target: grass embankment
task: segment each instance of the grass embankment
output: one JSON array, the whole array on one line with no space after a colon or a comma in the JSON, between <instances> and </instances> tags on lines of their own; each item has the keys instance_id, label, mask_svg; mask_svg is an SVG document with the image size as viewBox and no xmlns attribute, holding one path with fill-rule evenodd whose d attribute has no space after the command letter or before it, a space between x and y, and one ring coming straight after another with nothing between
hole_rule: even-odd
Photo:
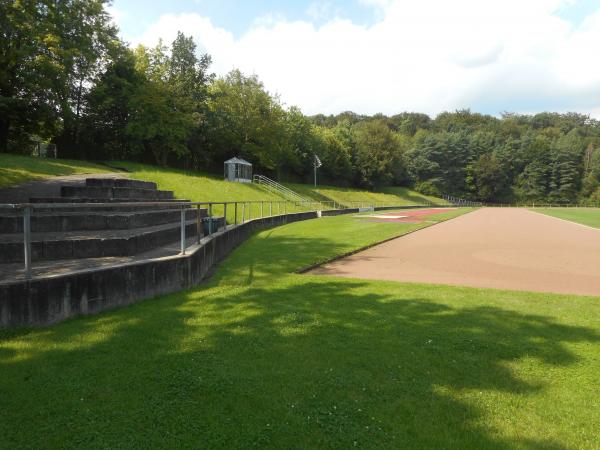
<instances>
[{"instance_id":1,"label":"grass embankment","mask_svg":"<svg viewBox=\"0 0 600 450\"><path fill-rule=\"evenodd\" d=\"M0 447L5 448L417 448L595 448L600 440L599 382L600 362L600 298L345 279L293 274L299 268L415 228L410 224L364 222L348 215L296 223L259 233L237 249L218 271L211 284L97 316L79 318L46 329L5 332L0 342Z\"/></svg>"},{"instance_id":2,"label":"grass embankment","mask_svg":"<svg viewBox=\"0 0 600 450\"><path fill-rule=\"evenodd\" d=\"M254 184L225 182L221 176L195 171L187 171L127 162L114 162L110 164L119 167L123 167L130 171L129 176L133 178L156 182L160 189L173 190L178 198L196 201L260 201L277 202L285 199L277 194ZM405 205L424 204L428 200L442 202L438 199L422 197L406 188L389 188L389 193L375 193L347 188L323 187L315 189L308 185L295 184L287 186L314 201L334 201L339 204L350 204L350 202L383 202L397 206ZM258 217L261 213L261 204L253 204L251 208L251 217ZM288 212L310 209L315 209L316 204L309 208L287 205ZM227 215L230 223L233 219L233 211L229 207ZM262 205L264 215L268 213L269 204ZM214 214L222 214L222 209L216 206ZM278 205L273 204L273 213L277 212ZM238 218L241 218L241 210L238 210Z\"/></svg>"},{"instance_id":3,"label":"grass embankment","mask_svg":"<svg viewBox=\"0 0 600 450\"><path fill-rule=\"evenodd\" d=\"M208 201L215 202L231 202L236 201L253 202L283 202L284 198L266 190L257 185L250 183L234 183L225 181L222 176L196 171L181 170L128 162L112 162L111 165L126 168L129 172L128 176L132 178L156 182L159 189L172 190L177 198L200 202ZM250 217L258 217L261 213L261 205L256 203L244 207L244 215L246 219L250 210ZM277 213L279 207L283 213L283 205L263 203L263 214L267 215L271 206L273 214ZM227 218L229 222L234 222L234 211L231 205L227 210ZM214 206L213 214L218 215L223 214L223 206ZM297 208L287 205L287 212L298 211L302 208ZM242 216L242 209L241 204L238 208L238 221Z\"/></svg>"},{"instance_id":4,"label":"grass embankment","mask_svg":"<svg viewBox=\"0 0 600 450\"><path fill-rule=\"evenodd\" d=\"M334 201L337 203L350 206L357 203L375 203L399 206L426 205L431 203L439 205L444 205L448 203L443 200L438 198L423 195L405 187L391 187L383 188L375 192L350 188L346 188L331 186L319 186L315 187L307 184L302 184L286 183L286 186L305 197L321 201Z\"/></svg>"},{"instance_id":5,"label":"grass embankment","mask_svg":"<svg viewBox=\"0 0 600 450\"><path fill-rule=\"evenodd\" d=\"M24 182L56 176L79 174L107 173L113 171L108 167L83 161L56 159L39 158L0 153L0 187L5 187L19 184Z\"/></svg>"},{"instance_id":6,"label":"grass embankment","mask_svg":"<svg viewBox=\"0 0 600 450\"><path fill-rule=\"evenodd\" d=\"M600 208L588 208L578 207L562 208L534 208L533 211L539 212L544 214L578 223L592 227L600 228Z\"/></svg>"}]
</instances>

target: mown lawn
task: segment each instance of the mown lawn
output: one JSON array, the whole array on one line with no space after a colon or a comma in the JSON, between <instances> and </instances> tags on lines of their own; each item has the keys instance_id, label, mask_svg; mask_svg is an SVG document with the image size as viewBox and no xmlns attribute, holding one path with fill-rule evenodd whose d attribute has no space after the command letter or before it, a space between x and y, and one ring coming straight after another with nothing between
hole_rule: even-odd
<instances>
[{"instance_id":1,"label":"mown lawn","mask_svg":"<svg viewBox=\"0 0 600 450\"><path fill-rule=\"evenodd\" d=\"M72 160L54 159L30 157L10 154L0 153L0 187L6 187L32 180L47 178L55 176L91 173L107 173L113 171L108 167L82 161Z\"/></svg>"},{"instance_id":2,"label":"mown lawn","mask_svg":"<svg viewBox=\"0 0 600 450\"><path fill-rule=\"evenodd\" d=\"M386 187L374 192L370 191L351 188L345 188L325 185L315 187L308 184L303 184L285 183L289 188L308 198L325 201L334 201L341 204L352 206L358 206L356 202L375 203L398 206L404 205L408 206L434 204L443 205L448 204L444 200L437 198L424 195L405 187Z\"/></svg>"},{"instance_id":3,"label":"mown lawn","mask_svg":"<svg viewBox=\"0 0 600 450\"><path fill-rule=\"evenodd\" d=\"M404 448L427 449L598 448L600 428L600 298L333 278L292 273L306 266L413 229L416 225L367 222L348 215L291 224L259 233L236 250L207 285L97 316L79 318L45 329L3 332L0 338L0 448Z\"/></svg>"},{"instance_id":4,"label":"mown lawn","mask_svg":"<svg viewBox=\"0 0 600 450\"><path fill-rule=\"evenodd\" d=\"M585 208L581 207L563 208L535 208L534 211L567 220L593 227L600 228L600 208Z\"/></svg>"},{"instance_id":5,"label":"mown lawn","mask_svg":"<svg viewBox=\"0 0 600 450\"><path fill-rule=\"evenodd\" d=\"M251 217L258 217L261 213L267 215L269 210L275 215L279 210L283 213L283 206L273 202L282 202L285 198L264 188L254 184L226 182L221 176L195 171L187 171L128 162L111 162L112 166L123 167L130 171L129 176L133 178L156 182L160 189L173 190L178 198L196 201L265 201L270 203L256 204L245 206L245 218L250 210ZM388 188L396 194L374 193L357 189L330 187L314 188L308 185L296 184L287 186L309 199L318 202L332 201L349 205L353 202L363 202L367 203L382 202L395 206L425 204L429 200L437 200L424 197L406 188ZM290 204L286 206L288 212L320 208L327 209L334 206L330 204L322 204L318 207L316 203L311 205L295 206ZM229 207L227 214L229 223L233 221L233 210ZM215 207L214 213L219 215L223 212L221 207ZM241 205L238 211L238 218L241 218Z\"/></svg>"}]
</instances>

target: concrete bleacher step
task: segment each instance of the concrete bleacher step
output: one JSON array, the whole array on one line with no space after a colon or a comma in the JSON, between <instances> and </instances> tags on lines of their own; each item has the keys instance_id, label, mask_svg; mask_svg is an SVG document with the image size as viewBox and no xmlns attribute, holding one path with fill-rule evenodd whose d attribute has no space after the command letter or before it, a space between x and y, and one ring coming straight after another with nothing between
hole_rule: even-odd
<instances>
[{"instance_id":1,"label":"concrete bleacher step","mask_svg":"<svg viewBox=\"0 0 600 450\"><path fill-rule=\"evenodd\" d=\"M32 233L32 261L102 257L111 256L131 256L176 241L180 238L180 223L170 223L150 227L122 230ZM20 233L0 235L0 263L14 263L23 261L23 237ZM188 220L186 224L186 233L187 237L196 236L197 225L196 220ZM224 225L224 220L221 216L218 220L219 227Z\"/></svg>"},{"instance_id":2,"label":"concrete bleacher step","mask_svg":"<svg viewBox=\"0 0 600 450\"><path fill-rule=\"evenodd\" d=\"M157 190L157 183L133 179L111 178L86 178L85 185L91 187L110 187L129 188L144 189Z\"/></svg>"},{"instance_id":3,"label":"concrete bleacher step","mask_svg":"<svg viewBox=\"0 0 600 450\"><path fill-rule=\"evenodd\" d=\"M32 197L29 202L36 205L31 214L31 248L33 261L128 256L132 256L170 244L180 239L181 203L189 203L188 200L175 199L172 191L158 190L156 183L139 180L112 178L88 178L82 183L60 186L60 197ZM23 211L19 210L7 210L0 213L0 263L15 263L24 261ZM192 207L186 210L186 232L188 236L195 236L197 231L197 219L206 220L207 212L205 208ZM69 204L60 206L56 203ZM99 203L106 204L95 207Z\"/></svg>"},{"instance_id":4,"label":"concrete bleacher step","mask_svg":"<svg viewBox=\"0 0 600 450\"><path fill-rule=\"evenodd\" d=\"M36 206L35 211L44 212L58 211L65 212L99 212L103 211L122 212L153 210L158 208L163 209L179 209L178 203L189 203L190 201L186 199L174 199L170 200L159 200L163 205L142 205L136 206L132 205L118 206L103 206L75 207L72 208L63 206L57 208ZM54 197L44 198L38 198L34 197L30 199L30 203L38 204L71 203L75 204L88 203L96 204L101 203L113 204L122 203L138 203L149 202L149 199L97 199L75 198ZM168 204L173 202L173 207Z\"/></svg>"},{"instance_id":5,"label":"concrete bleacher step","mask_svg":"<svg viewBox=\"0 0 600 450\"><path fill-rule=\"evenodd\" d=\"M168 191L152 189L125 187L82 186L61 186L61 197L66 197L102 199L118 199L125 200L135 198L135 199L158 200L171 200L175 197L173 191Z\"/></svg>"},{"instance_id":6,"label":"concrete bleacher step","mask_svg":"<svg viewBox=\"0 0 600 450\"><path fill-rule=\"evenodd\" d=\"M111 230L140 228L171 223L180 223L180 209L158 209L151 210L103 211L65 211L60 209L43 212L34 211L31 220L31 232L59 232L93 230ZM19 233L23 231L23 220L20 213L0 216L0 233ZM198 209L191 209L186 211L187 220L194 220L198 213ZM199 210L200 218L207 217L207 210L203 208Z\"/></svg>"}]
</instances>

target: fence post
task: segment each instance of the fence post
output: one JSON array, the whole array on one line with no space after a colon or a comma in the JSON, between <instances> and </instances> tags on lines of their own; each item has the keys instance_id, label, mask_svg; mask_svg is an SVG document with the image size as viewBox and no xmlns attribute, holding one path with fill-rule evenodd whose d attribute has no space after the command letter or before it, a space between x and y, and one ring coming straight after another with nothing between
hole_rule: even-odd
<instances>
[{"instance_id":1,"label":"fence post","mask_svg":"<svg viewBox=\"0 0 600 450\"><path fill-rule=\"evenodd\" d=\"M212 226L212 215L213 217L212 208L212 203L209 204L208 219L209 219L208 223L208 227L209 235L211 235L213 231Z\"/></svg>"},{"instance_id":2,"label":"fence post","mask_svg":"<svg viewBox=\"0 0 600 450\"><path fill-rule=\"evenodd\" d=\"M252 218L251 214L252 212L252 202L248 202L248 220L251 220Z\"/></svg>"},{"instance_id":3,"label":"fence post","mask_svg":"<svg viewBox=\"0 0 600 450\"><path fill-rule=\"evenodd\" d=\"M31 208L32 207L28 206L23 209L23 221L24 243L24 253L25 275L25 279L31 279L32 275L31 268L32 253L31 248Z\"/></svg>"},{"instance_id":4,"label":"fence post","mask_svg":"<svg viewBox=\"0 0 600 450\"><path fill-rule=\"evenodd\" d=\"M234 202L234 224L237 225L237 215L238 203L236 202Z\"/></svg>"},{"instance_id":5,"label":"fence post","mask_svg":"<svg viewBox=\"0 0 600 450\"><path fill-rule=\"evenodd\" d=\"M226 230L227 226L227 203L225 202L223 203L224 213L223 215L224 219L224 227Z\"/></svg>"},{"instance_id":6,"label":"fence post","mask_svg":"<svg viewBox=\"0 0 600 450\"><path fill-rule=\"evenodd\" d=\"M185 206L182 205L181 208L180 232L181 233L180 252L183 255L185 255L186 242L185 224L186 226L186 213Z\"/></svg>"},{"instance_id":7,"label":"fence post","mask_svg":"<svg viewBox=\"0 0 600 450\"><path fill-rule=\"evenodd\" d=\"M242 225L245 221L245 202L242 202L242 211L241 215L242 213L241 221Z\"/></svg>"},{"instance_id":8,"label":"fence post","mask_svg":"<svg viewBox=\"0 0 600 450\"><path fill-rule=\"evenodd\" d=\"M198 245L200 243L201 237L203 234L202 225L201 210L201 206L199 203L197 206L196 216L197 240Z\"/></svg>"}]
</instances>

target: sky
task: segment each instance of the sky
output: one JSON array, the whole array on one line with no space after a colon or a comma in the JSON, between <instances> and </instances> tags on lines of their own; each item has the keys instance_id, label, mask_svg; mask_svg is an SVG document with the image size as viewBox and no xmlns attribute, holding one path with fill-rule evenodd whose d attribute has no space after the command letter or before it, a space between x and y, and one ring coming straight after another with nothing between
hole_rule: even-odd
<instances>
[{"instance_id":1,"label":"sky","mask_svg":"<svg viewBox=\"0 0 600 450\"><path fill-rule=\"evenodd\" d=\"M212 71L221 76L236 67L248 74L257 74L269 92L277 94L286 106L298 106L306 114L334 114L349 110L363 114L385 113L389 115L404 111L423 112L434 116L440 112L468 108L473 111L497 116L504 112L533 113L544 111L574 111L600 118L600 0L293 0L289 1L193 0L149 1L145 0L114 0L110 11L123 39L132 46L140 44L154 46L160 37L167 43L173 42L178 30L194 37L199 52L210 54L213 60Z\"/></svg>"}]
</instances>

